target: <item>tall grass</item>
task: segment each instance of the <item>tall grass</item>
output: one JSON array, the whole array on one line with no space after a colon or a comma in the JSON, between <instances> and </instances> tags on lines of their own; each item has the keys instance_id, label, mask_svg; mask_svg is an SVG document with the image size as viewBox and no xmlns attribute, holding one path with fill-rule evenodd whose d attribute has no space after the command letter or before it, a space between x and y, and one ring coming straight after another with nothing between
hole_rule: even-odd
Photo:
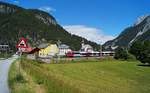
<instances>
[{"instance_id":1,"label":"tall grass","mask_svg":"<svg viewBox=\"0 0 150 93\"><path fill-rule=\"evenodd\" d=\"M25 79L25 75L24 77L22 70L20 73L19 68L20 70L19 65L19 61L18 60L12 64L9 72L9 78L8 82L9 80L9 85L11 93L34 93L33 90L32 91L28 85L29 84L31 84Z\"/></svg>"},{"instance_id":2,"label":"tall grass","mask_svg":"<svg viewBox=\"0 0 150 93\"><path fill-rule=\"evenodd\" d=\"M31 76L25 72L22 68L20 64L20 60L18 60L12 64L9 72L9 78L8 82L9 80L9 85L11 92L12 93L47 93L45 90L45 88L43 86L39 85L35 82L33 81L32 76Z\"/></svg>"},{"instance_id":3,"label":"tall grass","mask_svg":"<svg viewBox=\"0 0 150 93\"><path fill-rule=\"evenodd\" d=\"M135 61L136 62L119 61L111 59L97 59L94 61L93 59L89 61L90 60L73 60L69 62L69 61L64 62L66 61L61 62L58 64L45 64L40 62L29 60L23 59L23 61L21 64L23 70L29 75L30 75L33 80L36 84L40 86L42 85L45 89L46 91L40 93L149 93L150 89L150 68L146 67L138 66L139 62ZM31 92L26 92L29 93L33 93ZM38 92L33 92L36 93Z\"/></svg>"},{"instance_id":4,"label":"tall grass","mask_svg":"<svg viewBox=\"0 0 150 93\"><path fill-rule=\"evenodd\" d=\"M91 62L71 64L54 64L50 65L42 64L42 66L45 70L46 68L48 72L49 73L64 81L65 82L67 82L81 91L87 93L143 93L149 93L150 89L150 77L149 79L150 73L150 68L148 67L144 67L138 66L139 62L129 62L125 61L109 60L102 60L104 61L96 62Z\"/></svg>"},{"instance_id":5,"label":"tall grass","mask_svg":"<svg viewBox=\"0 0 150 93\"><path fill-rule=\"evenodd\" d=\"M73 86L70 85L65 83L63 80L56 78L58 77L52 77L54 76L49 73L48 72L46 69L42 68L41 64L39 64L35 62L31 62L31 60L29 63L29 60L25 60L27 61L22 62L22 66L25 71L29 74L32 75L37 84L41 84L45 85L45 89L46 88L48 92L46 93L82 93L82 92L74 87L74 88L72 88Z\"/></svg>"}]
</instances>

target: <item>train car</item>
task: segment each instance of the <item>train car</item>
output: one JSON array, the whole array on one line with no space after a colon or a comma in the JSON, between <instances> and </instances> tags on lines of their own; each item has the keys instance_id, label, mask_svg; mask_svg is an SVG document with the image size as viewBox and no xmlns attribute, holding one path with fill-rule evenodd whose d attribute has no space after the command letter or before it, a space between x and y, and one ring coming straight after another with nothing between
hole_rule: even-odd
<instances>
[{"instance_id":1,"label":"train car","mask_svg":"<svg viewBox=\"0 0 150 93\"><path fill-rule=\"evenodd\" d=\"M99 51L88 52L74 51L68 51L70 52L66 53L66 57L95 57L108 56L114 56L115 54L115 52L113 51L107 51L97 52Z\"/></svg>"}]
</instances>

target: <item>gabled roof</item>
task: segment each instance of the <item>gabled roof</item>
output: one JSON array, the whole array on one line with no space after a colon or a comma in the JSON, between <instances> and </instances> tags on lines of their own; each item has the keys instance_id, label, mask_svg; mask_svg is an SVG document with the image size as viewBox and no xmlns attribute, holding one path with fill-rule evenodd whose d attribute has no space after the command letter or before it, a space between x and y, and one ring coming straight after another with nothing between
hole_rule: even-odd
<instances>
[{"instance_id":1,"label":"gabled roof","mask_svg":"<svg viewBox=\"0 0 150 93\"><path fill-rule=\"evenodd\" d=\"M31 49L33 50L28 53L30 54L34 54L34 53L39 51L41 49L37 48L33 48L35 49Z\"/></svg>"},{"instance_id":2,"label":"gabled roof","mask_svg":"<svg viewBox=\"0 0 150 93\"><path fill-rule=\"evenodd\" d=\"M69 47L69 46L65 44L61 44L59 47L59 48L68 49Z\"/></svg>"},{"instance_id":3,"label":"gabled roof","mask_svg":"<svg viewBox=\"0 0 150 93\"><path fill-rule=\"evenodd\" d=\"M43 43L39 45L38 48L40 48L40 49L48 47L50 45L47 43Z\"/></svg>"}]
</instances>

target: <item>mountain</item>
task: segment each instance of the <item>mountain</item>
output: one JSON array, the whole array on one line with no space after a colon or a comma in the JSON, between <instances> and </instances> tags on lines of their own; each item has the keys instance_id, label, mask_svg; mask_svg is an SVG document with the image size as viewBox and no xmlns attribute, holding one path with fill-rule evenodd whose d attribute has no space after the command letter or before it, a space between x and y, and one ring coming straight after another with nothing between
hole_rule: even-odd
<instances>
[{"instance_id":1,"label":"mountain","mask_svg":"<svg viewBox=\"0 0 150 93\"><path fill-rule=\"evenodd\" d=\"M81 41L84 40L85 42L86 43L91 45L94 49L98 49L99 47L99 45L93 42L89 41L84 38L68 33L64 28L60 26L54 17L48 13L35 9L25 9L21 7L14 5L2 2L0 2L0 44L8 44L11 48L12 50L16 50L15 46L19 40L19 38L24 37L28 38L28 44L33 47L37 46L42 43L55 43L59 40L63 43L69 45L71 49L75 50L79 50L81 46Z\"/></svg>"},{"instance_id":2,"label":"mountain","mask_svg":"<svg viewBox=\"0 0 150 93\"><path fill-rule=\"evenodd\" d=\"M150 40L150 15L145 15L147 16L143 16L139 18L138 19L134 24L134 25L127 28L116 38L113 40L107 42L103 45L105 49L107 49L111 47L113 49L117 48L118 46L122 47L126 47L126 48L130 46L134 41L138 40L142 42L148 40Z\"/></svg>"}]
</instances>

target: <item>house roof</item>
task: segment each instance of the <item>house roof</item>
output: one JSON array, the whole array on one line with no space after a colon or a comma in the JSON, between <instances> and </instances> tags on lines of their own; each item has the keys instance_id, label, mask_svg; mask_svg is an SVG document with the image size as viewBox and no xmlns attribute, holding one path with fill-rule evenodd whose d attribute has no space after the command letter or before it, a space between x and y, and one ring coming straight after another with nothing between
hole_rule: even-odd
<instances>
[{"instance_id":1,"label":"house roof","mask_svg":"<svg viewBox=\"0 0 150 93\"><path fill-rule=\"evenodd\" d=\"M31 49L33 48L29 47L24 50L27 52L29 52L33 50Z\"/></svg>"},{"instance_id":2,"label":"house roof","mask_svg":"<svg viewBox=\"0 0 150 93\"><path fill-rule=\"evenodd\" d=\"M48 47L49 44L47 43L43 43L39 45L38 48L40 48L40 49Z\"/></svg>"},{"instance_id":3,"label":"house roof","mask_svg":"<svg viewBox=\"0 0 150 93\"><path fill-rule=\"evenodd\" d=\"M59 48L68 49L69 47L69 46L65 44L61 44L59 47Z\"/></svg>"},{"instance_id":4,"label":"house roof","mask_svg":"<svg viewBox=\"0 0 150 93\"><path fill-rule=\"evenodd\" d=\"M41 49L37 48L33 48L35 49L31 49L33 50L28 53L30 54L34 54L34 53L39 51Z\"/></svg>"}]
</instances>

